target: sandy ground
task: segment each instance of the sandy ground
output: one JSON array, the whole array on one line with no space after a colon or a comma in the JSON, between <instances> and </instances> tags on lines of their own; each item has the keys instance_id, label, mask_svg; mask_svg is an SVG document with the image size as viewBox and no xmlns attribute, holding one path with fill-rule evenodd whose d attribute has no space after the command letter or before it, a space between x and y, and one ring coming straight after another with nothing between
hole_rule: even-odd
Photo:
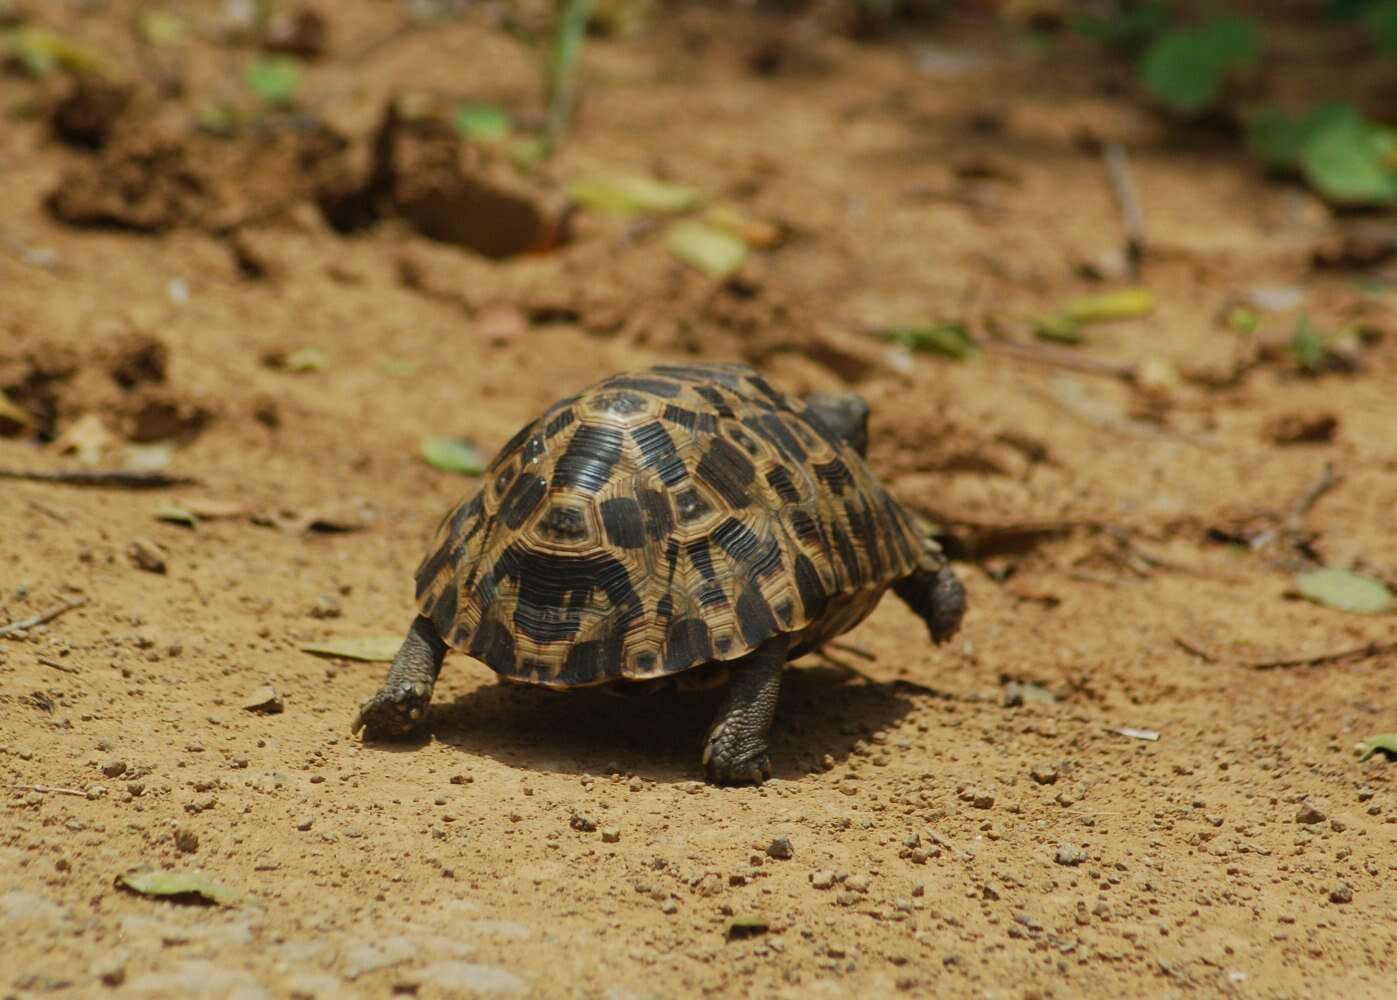
<instances>
[{"instance_id":1,"label":"sandy ground","mask_svg":"<svg viewBox=\"0 0 1397 1000\"><path fill-rule=\"evenodd\" d=\"M159 460L198 483L150 492L9 480L0 485L0 624L82 601L46 624L0 638L0 991L6 996L553 996L1382 997L1397 977L1397 811L1391 762L1354 753L1358 739L1396 729L1394 617L1349 615L1295 599L1294 573L1324 563L1397 583L1397 363L1392 290L1377 242L1294 186L1265 178L1227 143L1173 130L1121 87L1122 72L1085 47L1044 64L975 20L881 44L853 43L819 22L685 11L643 39L594 42L576 134L520 195L546 217L570 177L654 173L732 201L785 236L723 284L673 260L658 227L581 215L561 250L495 262L423 235L406 194L368 226L346 226L345 193L362 181L385 102L406 89L535 110L540 82L532 52L482 19L391 37L397 6L359 3L334 16L328 56L308 68L302 96L344 148L308 128L222 141L188 133L197 95L226 91L250 50L199 41L169 66L188 96L160 98L128 29L136 3L116 3L52 18L144 84L94 152L54 138L62 84L0 78L0 164L0 385L31 423L0 425L0 467L24 469L103 467ZM788 672L775 728L773 779L761 788L708 788L696 756L715 696L681 693L634 701L502 686L464 655L448 660L423 740L364 746L347 725L384 667L303 653L306 642L403 632L412 616L411 574L444 510L476 485L421 461L424 435L463 436L488 454L549 402L618 369L689 357L753 362L789 391L855 385L875 406L871 463L898 498L945 526L972 608L955 643L935 651L908 610L889 600L838 649ZM992 349L963 362L897 352L863 330L952 319L1033 349L1030 319L1076 296L1123 287L1120 219L1102 168L1101 140L1127 145L1151 246L1140 280L1159 300L1150 317L1091 328L1073 357L1138 367L1146 387ZM1303 312L1321 329L1362 328L1356 371L1303 376L1285 351L1258 351L1218 318L1247 294L1260 303L1258 340L1286 340ZM230 908L183 906L121 891L116 877L135 868L201 870L240 896ZM429 140L405 137L400 187L431 186ZM114 230L60 222L63 207L104 211ZM307 347L324 352L321 371L290 372L285 358ZM285 703L280 715L247 710L265 684ZM168 507L204 511L197 527L156 519Z\"/></svg>"}]
</instances>

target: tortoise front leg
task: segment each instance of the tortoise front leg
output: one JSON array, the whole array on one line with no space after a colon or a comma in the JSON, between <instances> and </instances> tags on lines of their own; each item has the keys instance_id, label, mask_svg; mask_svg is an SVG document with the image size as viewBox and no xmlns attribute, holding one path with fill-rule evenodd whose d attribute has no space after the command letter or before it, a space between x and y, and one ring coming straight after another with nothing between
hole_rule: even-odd
<instances>
[{"instance_id":1,"label":"tortoise front leg","mask_svg":"<svg viewBox=\"0 0 1397 1000\"><path fill-rule=\"evenodd\" d=\"M425 715L447 647L429 619L419 616L414 621L390 668L380 691L361 705L351 726L352 733L363 728L367 738L388 738L406 736L418 727Z\"/></svg>"},{"instance_id":2,"label":"tortoise front leg","mask_svg":"<svg viewBox=\"0 0 1397 1000\"><path fill-rule=\"evenodd\" d=\"M768 737L778 698L781 674L786 662L789 638L780 634L729 666L729 680L724 702L707 737L702 759L710 781L718 784L761 783L770 776Z\"/></svg>"}]
</instances>

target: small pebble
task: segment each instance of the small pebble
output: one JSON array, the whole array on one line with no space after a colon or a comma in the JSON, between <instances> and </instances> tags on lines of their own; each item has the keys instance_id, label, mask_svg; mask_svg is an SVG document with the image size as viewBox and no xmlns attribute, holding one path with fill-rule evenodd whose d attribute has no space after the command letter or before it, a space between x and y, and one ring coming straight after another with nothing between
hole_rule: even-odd
<instances>
[{"instance_id":1,"label":"small pebble","mask_svg":"<svg viewBox=\"0 0 1397 1000\"><path fill-rule=\"evenodd\" d=\"M1064 842L1057 848L1055 859L1057 864L1068 866L1075 866L1086 860L1088 856L1084 849L1072 843Z\"/></svg>"},{"instance_id":2,"label":"small pebble","mask_svg":"<svg viewBox=\"0 0 1397 1000\"><path fill-rule=\"evenodd\" d=\"M570 826L573 830L581 832L594 832L597 828L596 820L589 816L582 814L573 814L570 820Z\"/></svg>"},{"instance_id":3,"label":"small pebble","mask_svg":"<svg viewBox=\"0 0 1397 1000\"><path fill-rule=\"evenodd\" d=\"M1328 898L1332 902L1338 904L1346 904L1352 902L1354 897L1354 891L1351 885L1345 881L1340 880L1332 884L1329 890Z\"/></svg>"},{"instance_id":4,"label":"small pebble","mask_svg":"<svg viewBox=\"0 0 1397 1000\"><path fill-rule=\"evenodd\" d=\"M177 848L181 853L193 853L197 851L199 846L199 837L195 831L186 827L178 827L174 833L174 841Z\"/></svg>"},{"instance_id":5,"label":"small pebble","mask_svg":"<svg viewBox=\"0 0 1397 1000\"><path fill-rule=\"evenodd\" d=\"M1049 764L1040 764L1035 766L1030 770L1030 775L1033 781L1041 785L1048 785L1055 784L1059 777L1059 772L1056 766Z\"/></svg>"},{"instance_id":6,"label":"small pebble","mask_svg":"<svg viewBox=\"0 0 1397 1000\"><path fill-rule=\"evenodd\" d=\"M784 836L773 839L766 849L766 855L774 859L785 860L793 859L794 853L793 844L789 838Z\"/></svg>"},{"instance_id":7,"label":"small pebble","mask_svg":"<svg viewBox=\"0 0 1397 1000\"><path fill-rule=\"evenodd\" d=\"M298 820L295 828L300 831L307 831L311 829L314 823L314 817L307 815Z\"/></svg>"},{"instance_id":8,"label":"small pebble","mask_svg":"<svg viewBox=\"0 0 1397 1000\"><path fill-rule=\"evenodd\" d=\"M601 837L603 842L608 843L615 843L619 842L621 836L619 828L613 827L606 827L601 832Z\"/></svg>"},{"instance_id":9,"label":"small pebble","mask_svg":"<svg viewBox=\"0 0 1397 1000\"><path fill-rule=\"evenodd\" d=\"M827 890L833 887L835 883L835 876L833 872L826 870L822 870L814 873L811 877L811 883L814 888L821 890Z\"/></svg>"},{"instance_id":10,"label":"small pebble","mask_svg":"<svg viewBox=\"0 0 1397 1000\"><path fill-rule=\"evenodd\" d=\"M127 769L127 765L123 760L117 759L106 762L102 767L102 773L109 778L115 778L123 774Z\"/></svg>"},{"instance_id":11,"label":"small pebble","mask_svg":"<svg viewBox=\"0 0 1397 1000\"><path fill-rule=\"evenodd\" d=\"M1322 822L1326 819L1326 814L1315 804L1307 801L1302 804L1296 815L1296 823L1310 825Z\"/></svg>"}]
</instances>

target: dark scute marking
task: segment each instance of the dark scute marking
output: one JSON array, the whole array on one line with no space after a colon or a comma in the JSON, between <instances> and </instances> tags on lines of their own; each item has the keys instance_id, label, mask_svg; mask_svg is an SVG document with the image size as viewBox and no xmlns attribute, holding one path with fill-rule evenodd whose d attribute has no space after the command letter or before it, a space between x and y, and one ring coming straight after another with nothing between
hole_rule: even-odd
<instances>
[{"instance_id":1,"label":"dark scute marking","mask_svg":"<svg viewBox=\"0 0 1397 1000\"><path fill-rule=\"evenodd\" d=\"M704 497L691 487L679 493L675 499L678 516L681 523L688 523L700 519L712 511L711 506Z\"/></svg>"},{"instance_id":2,"label":"dark scute marking","mask_svg":"<svg viewBox=\"0 0 1397 1000\"><path fill-rule=\"evenodd\" d=\"M454 537L448 537L438 548L427 556L420 564L415 574L415 586L416 598L420 600L429 589L442 569L450 562L453 548L455 541Z\"/></svg>"},{"instance_id":3,"label":"dark scute marking","mask_svg":"<svg viewBox=\"0 0 1397 1000\"><path fill-rule=\"evenodd\" d=\"M904 566L916 565L919 561L916 553L911 547L907 535L914 532L905 512L888 493L883 493L881 498L888 523L887 528Z\"/></svg>"},{"instance_id":4,"label":"dark scute marking","mask_svg":"<svg viewBox=\"0 0 1397 1000\"><path fill-rule=\"evenodd\" d=\"M673 521L668 499L663 493L648 489L639 489L636 494L644 519L646 536L653 541L657 541L669 534L673 527Z\"/></svg>"},{"instance_id":5,"label":"dark scute marking","mask_svg":"<svg viewBox=\"0 0 1397 1000\"><path fill-rule=\"evenodd\" d=\"M737 386L739 373L725 366L712 366L694 365L692 366L657 366L651 369L653 373L680 379L689 382L704 382L715 381L728 386Z\"/></svg>"},{"instance_id":6,"label":"dark scute marking","mask_svg":"<svg viewBox=\"0 0 1397 1000\"><path fill-rule=\"evenodd\" d=\"M493 585L504 579L514 579L518 588L518 599L513 622L521 633L541 644L573 638L580 628L580 613L594 590L604 590L611 606L610 626L618 637L645 614L643 605L633 586L625 566L606 552L583 556L535 552L516 543L502 553L488 577Z\"/></svg>"},{"instance_id":7,"label":"dark scute marking","mask_svg":"<svg viewBox=\"0 0 1397 1000\"><path fill-rule=\"evenodd\" d=\"M454 579L444 587L431 608L430 617L440 637L450 635L454 627L457 610L458 595Z\"/></svg>"},{"instance_id":8,"label":"dark scute marking","mask_svg":"<svg viewBox=\"0 0 1397 1000\"><path fill-rule=\"evenodd\" d=\"M701 413L679 407L669 403L664 410L663 419L683 428L692 434L701 435L711 434L717 431L717 419L712 413Z\"/></svg>"},{"instance_id":9,"label":"dark scute marking","mask_svg":"<svg viewBox=\"0 0 1397 1000\"><path fill-rule=\"evenodd\" d=\"M713 410L719 417L734 419L735 415L723 393L715 387L710 385L696 385L693 390L712 406Z\"/></svg>"},{"instance_id":10,"label":"dark scute marking","mask_svg":"<svg viewBox=\"0 0 1397 1000\"><path fill-rule=\"evenodd\" d=\"M762 449L750 435L733 426L728 432L728 436L745 451L753 457L761 457Z\"/></svg>"},{"instance_id":11,"label":"dark scute marking","mask_svg":"<svg viewBox=\"0 0 1397 1000\"><path fill-rule=\"evenodd\" d=\"M826 463L813 465L814 470L818 479L837 494L842 494L853 482L852 474L843 461L836 457Z\"/></svg>"},{"instance_id":12,"label":"dark scute marking","mask_svg":"<svg viewBox=\"0 0 1397 1000\"><path fill-rule=\"evenodd\" d=\"M797 438L804 447L808 449L814 447L814 439L811 435L802 421L797 420L787 424L788 428Z\"/></svg>"},{"instance_id":13,"label":"dark scute marking","mask_svg":"<svg viewBox=\"0 0 1397 1000\"><path fill-rule=\"evenodd\" d=\"M573 412L570 408L559 413L550 420L546 426L544 435L546 439L551 438L572 424L575 418Z\"/></svg>"},{"instance_id":14,"label":"dark scute marking","mask_svg":"<svg viewBox=\"0 0 1397 1000\"><path fill-rule=\"evenodd\" d=\"M619 673L620 645L609 637L575 643L570 649L562 670L562 678L571 684L585 685Z\"/></svg>"},{"instance_id":15,"label":"dark scute marking","mask_svg":"<svg viewBox=\"0 0 1397 1000\"><path fill-rule=\"evenodd\" d=\"M640 376L619 376L609 379L605 384L609 387L630 389L664 398L673 398L680 393L681 387L668 379Z\"/></svg>"},{"instance_id":16,"label":"dark scute marking","mask_svg":"<svg viewBox=\"0 0 1397 1000\"><path fill-rule=\"evenodd\" d=\"M642 457L641 468L655 470L666 487L672 487L688 477L689 472L662 423L655 421L630 430L631 437L641 452Z\"/></svg>"},{"instance_id":17,"label":"dark scute marking","mask_svg":"<svg viewBox=\"0 0 1397 1000\"><path fill-rule=\"evenodd\" d=\"M697 569L704 580L711 582L716 580L716 572L713 561L711 550L706 539L695 539L687 544L687 555L692 566Z\"/></svg>"},{"instance_id":18,"label":"dark scute marking","mask_svg":"<svg viewBox=\"0 0 1397 1000\"><path fill-rule=\"evenodd\" d=\"M807 511L795 509L789 512L789 521L798 538L804 541L821 541L822 535L818 523Z\"/></svg>"},{"instance_id":19,"label":"dark scute marking","mask_svg":"<svg viewBox=\"0 0 1397 1000\"><path fill-rule=\"evenodd\" d=\"M528 423L518 430L515 434L500 450L495 459L495 465L504 461L522 446L537 424L536 420Z\"/></svg>"},{"instance_id":20,"label":"dark scute marking","mask_svg":"<svg viewBox=\"0 0 1397 1000\"><path fill-rule=\"evenodd\" d=\"M510 529L518 529L537 508L547 493L547 484L542 478L532 473L526 473L519 477L502 500L498 513L500 520Z\"/></svg>"},{"instance_id":21,"label":"dark scute marking","mask_svg":"<svg viewBox=\"0 0 1397 1000\"><path fill-rule=\"evenodd\" d=\"M794 618L794 608L792 603L788 600L783 600L780 604L776 605L774 609L783 626L787 629L793 628Z\"/></svg>"},{"instance_id":22,"label":"dark scute marking","mask_svg":"<svg viewBox=\"0 0 1397 1000\"><path fill-rule=\"evenodd\" d=\"M657 617L662 620L667 620L673 616L674 608L674 602L672 594L667 593L657 602L656 611Z\"/></svg>"},{"instance_id":23,"label":"dark scute marking","mask_svg":"<svg viewBox=\"0 0 1397 1000\"><path fill-rule=\"evenodd\" d=\"M616 428L583 425L576 430L556 464L552 479L553 488L574 488L582 492L595 493L604 488L610 480L612 472L622 453L623 432Z\"/></svg>"},{"instance_id":24,"label":"dark scute marking","mask_svg":"<svg viewBox=\"0 0 1397 1000\"><path fill-rule=\"evenodd\" d=\"M801 502L802 498L799 490L786 470L779 466L773 466L766 474L766 480L783 504L796 504Z\"/></svg>"},{"instance_id":25,"label":"dark scute marking","mask_svg":"<svg viewBox=\"0 0 1397 1000\"><path fill-rule=\"evenodd\" d=\"M588 408L595 412L608 413L620 416L625 416L643 411L647 405L645 397L632 392L616 391L614 392L602 392L593 396L588 402Z\"/></svg>"},{"instance_id":26,"label":"dark scute marking","mask_svg":"<svg viewBox=\"0 0 1397 1000\"><path fill-rule=\"evenodd\" d=\"M747 490L755 478L755 468L751 461L726 439L715 437L695 470L696 476L715 490L730 508L741 509L751 504L751 498Z\"/></svg>"},{"instance_id":27,"label":"dark scute marking","mask_svg":"<svg viewBox=\"0 0 1397 1000\"><path fill-rule=\"evenodd\" d=\"M849 537L840 525L834 524L833 531L836 552L845 569L850 584L859 585L864 581L861 567L857 557L857 553Z\"/></svg>"},{"instance_id":28,"label":"dark scute marking","mask_svg":"<svg viewBox=\"0 0 1397 1000\"><path fill-rule=\"evenodd\" d=\"M555 504L548 511L538 524L536 530L544 537L559 543L573 543L585 540L589 534L585 515L580 509L562 504Z\"/></svg>"},{"instance_id":29,"label":"dark scute marking","mask_svg":"<svg viewBox=\"0 0 1397 1000\"><path fill-rule=\"evenodd\" d=\"M667 586L672 584L676 569L679 551L679 541L675 538L671 537L668 541L666 546L665 557L667 568Z\"/></svg>"},{"instance_id":30,"label":"dark scute marking","mask_svg":"<svg viewBox=\"0 0 1397 1000\"><path fill-rule=\"evenodd\" d=\"M812 621L822 616L828 602L828 597L813 562L803 554L796 553L793 564L793 571L798 592L807 620Z\"/></svg>"},{"instance_id":31,"label":"dark scute marking","mask_svg":"<svg viewBox=\"0 0 1397 1000\"><path fill-rule=\"evenodd\" d=\"M705 588L699 595L699 603L706 610L712 610L729 606L729 600L725 592L715 584Z\"/></svg>"},{"instance_id":32,"label":"dark scute marking","mask_svg":"<svg viewBox=\"0 0 1397 1000\"><path fill-rule=\"evenodd\" d=\"M784 421L777 415L768 413L745 418L743 422L746 426L774 446L787 461L798 464L804 462L807 456L806 452Z\"/></svg>"},{"instance_id":33,"label":"dark scute marking","mask_svg":"<svg viewBox=\"0 0 1397 1000\"><path fill-rule=\"evenodd\" d=\"M649 673L654 670L657 658L655 654L649 652L638 654L635 658L635 664L638 670Z\"/></svg>"},{"instance_id":34,"label":"dark scute marking","mask_svg":"<svg viewBox=\"0 0 1397 1000\"><path fill-rule=\"evenodd\" d=\"M610 543L618 548L633 549L641 548L645 543L645 525L640 505L635 499L628 497L617 497L603 502L600 507L603 525Z\"/></svg>"},{"instance_id":35,"label":"dark scute marking","mask_svg":"<svg viewBox=\"0 0 1397 1000\"><path fill-rule=\"evenodd\" d=\"M514 479L518 469L515 463L511 462L497 474L495 481L495 486L496 496L503 494Z\"/></svg>"},{"instance_id":36,"label":"dark scute marking","mask_svg":"<svg viewBox=\"0 0 1397 1000\"><path fill-rule=\"evenodd\" d=\"M873 579L881 578L883 574L883 561L880 545L880 535L877 524L868 506L859 507L847 501L843 506L851 529L862 545L868 557Z\"/></svg>"},{"instance_id":37,"label":"dark scute marking","mask_svg":"<svg viewBox=\"0 0 1397 1000\"><path fill-rule=\"evenodd\" d=\"M771 609L756 584L749 581L738 597L736 607L737 618L744 642L748 647L754 649L777 631L777 625Z\"/></svg>"},{"instance_id":38,"label":"dark scute marking","mask_svg":"<svg viewBox=\"0 0 1397 1000\"><path fill-rule=\"evenodd\" d=\"M789 405L785 396L774 388L761 376L756 374L746 376L747 383L757 390L775 407L783 409L789 409Z\"/></svg>"},{"instance_id":39,"label":"dark scute marking","mask_svg":"<svg viewBox=\"0 0 1397 1000\"><path fill-rule=\"evenodd\" d=\"M742 574L752 574L760 578L765 578L781 569L781 556L779 544L772 538L761 540L746 526L734 518L729 518L713 531L713 538L735 563Z\"/></svg>"},{"instance_id":40,"label":"dark scute marking","mask_svg":"<svg viewBox=\"0 0 1397 1000\"><path fill-rule=\"evenodd\" d=\"M513 635L507 627L492 616L481 621L472 639L468 650L471 655L485 662L498 671L508 673L513 672L515 665L515 655Z\"/></svg>"},{"instance_id":41,"label":"dark scute marking","mask_svg":"<svg viewBox=\"0 0 1397 1000\"><path fill-rule=\"evenodd\" d=\"M715 645L719 653L726 654L731 650L732 642L729 636L724 635L719 637L716 641Z\"/></svg>"},{"instance_id":42,"label":"dark scute marking","mask_svg":"<svg viewBox=\"0 0 1397 1000\"><path fill-rule=\"evenodd\" d=\"M680 618L671 622L667 631L664 654L664 665L666 670L671 672L683 669L713 656L708 626L701 618Z\"/></svg>"},{"instance_id":43,"label":"dark scute marking","mask_svg":"<svg viewBox=\"0 0 1397 1000\"><path fill-rule=\"evenodd\" d=\"M527 467L541 458L545 450L545 443L542 435L535 435L530 438L525 447L521 459L522 466Z\"/></svg>"}]
</instances>

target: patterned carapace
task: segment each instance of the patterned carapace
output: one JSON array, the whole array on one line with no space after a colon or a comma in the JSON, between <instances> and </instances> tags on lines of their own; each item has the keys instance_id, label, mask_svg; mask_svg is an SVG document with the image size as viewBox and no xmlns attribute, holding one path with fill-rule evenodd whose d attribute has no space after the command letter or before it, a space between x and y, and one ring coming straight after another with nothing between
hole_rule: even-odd
<instances>
[{"instance_id":1,"label":"patterned carapace","mask_svg":"<svg viewBox=\"0 0 1397 1000\"><path fill-rule=\"evenodd\" d=\"M487 469L481 491L448 514L416 576L419 609L449 645L479 659L507 678L562 687L654 678L745 655L779 632L794 633L793 654L812 649L863 620L892 582L921 569L937 570L935 546L926 546L911 517L878 485L862 459L798 400L780 393L746 365L664 366L613 376L558 404L515 434Z\"/></svg>"}]
</instances>

